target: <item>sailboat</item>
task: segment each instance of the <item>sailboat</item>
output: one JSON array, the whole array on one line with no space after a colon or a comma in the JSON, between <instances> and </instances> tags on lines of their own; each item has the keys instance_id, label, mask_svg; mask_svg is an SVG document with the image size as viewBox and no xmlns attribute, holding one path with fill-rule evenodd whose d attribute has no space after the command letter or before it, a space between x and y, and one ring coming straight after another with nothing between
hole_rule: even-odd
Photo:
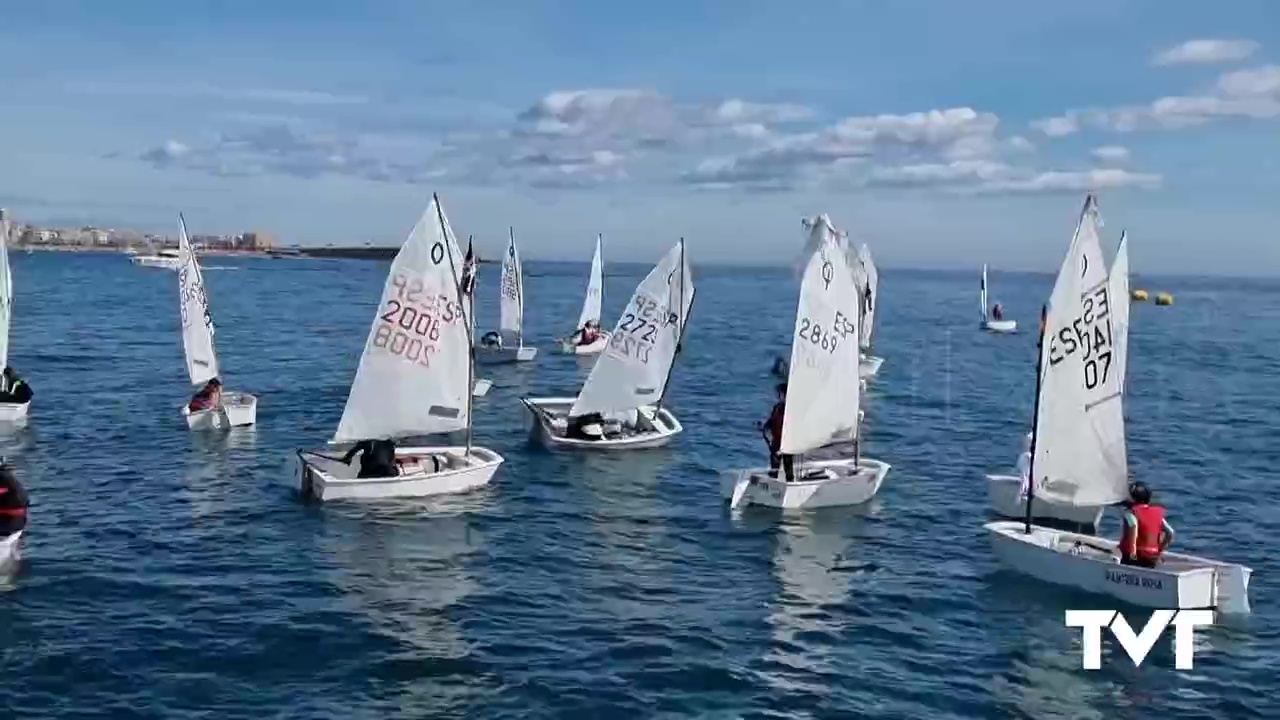
<instances>
[{"instance_id":1,"label":"sailboat","mask_svg":"<svg viewBox=\"0 0 1280 720\"><path fill-rule=\"evenodd\" d=\"M465 446L402 445L396 449L397 476L378 478L358 478L357 467L317 451L299 451L295 476L302 495L320 500L420 497L465 491L488 484L504 459L499 453L472 444L472 389L474 373L470 321L461 282L463 257L436 195L393 260L341 420L330 446L341 447L365 439L399 439L466 431Z\"/></svg>"},{"instance_id":2,"label":"sailboat","mask_svg":"<svg viewBox=\"0 0 1280 720\"><path fill-rule=\"evenodd\" d=\"M1027 479L1030 473L1033 433L1028 433L1023 439L1023 447L1013 474L996 474L987 476L987 491L989 503L998 516L1012 518L1022 517L1026 510ZM1088 267L1090 281L1102 282L1105 268L1098 239L1099 217L1095 201L1089 196L1073 237L1073 248L1078 241L1081 245L1081 265ZM1064 522L1088 528L1097 528L1105 510L1105 504L1081 505L1057 502L1047 496L1035 497L1032 506L1033 519ZM1107 308L1112 329L1107 373L1118 372L1127 344L1127 334L1116 331L1119 314L1123 312L1124 324L1127 329L1128 307L1126 303L1123 308L1113 304ZM1122 244L1123 262L1118 255L1116 266L1106 280L1112 285L1121 283L1127 288L1127 251ZM1121 281L1120 274L1126 275Z\"/></svg>"},{"instance_id":3,"label":"sailboat","mask_svg":"<svg viewBox=\"0 0 1280 720\"><path fill-rule=\"evenodd\" d=\"M0 371L8 366L8 360L11 320L14 300L12 276L8 253L8 246L11 229L7 211L0 209ZM27 418L30 406L30 400L23 403L0 403L0 422L21 422Z\"/></svg>"},{"instance_id":4,"label":"sailboat","mask_svg":"<svg viewBox=\"0 0 1280 720\"><path fill-rule=\"evenodd\" d=\"M1247 591L1251 568L1178 553L1164 553L1160 566L1150 568L1120 565L1116 542L1089 535L1033 525L1034 502L1043 498L1055 504L1077 507L1100 507L1128 500L1128 472L1123 410L1122 373L1116 371L1116 339L1113 309L1128 299L1114 296L1112 281L1106 276L1096 232L1096 206L1091 194L1086 200L1082 218L1044 312L1037 369L1037 393L1024 521L994 521L984 525L998 559L1013 570L1046 582L1106 595L1140 607L1176 609L1215 608L1224 612L1248 613Z\"/></svg>"},{"instance_id":5,"label":"sailboat","mask_svg":"<svg viewBox=\"0 0 1280 720\"><path fill-rule=\"evenodd\" d=\"M720 491L731 507L752 504L784 509L803 509L861 504L873 498L891 467L886 462L860 457L857 446L861 393L857 371L860 349L859 288L828 217L822 214L811 225L811 232L820 235L802 275L789 367L787 395L780 448L782 454L795 456L795 478L791 481L765 467L731 471L721 476ZM829 445L837 436L855 441L853 457L845 456L819 460L805 460L804 455Z\"/></svg>"},{"instance_id":6,"label":"sailboat","mask_svg":"<svg viewBox=\"0 0 1280 720\"><path fill-rule=\"evenodd\" d=\"M467 252L463 264L461 291L464 299L471 338L475 333L475 319L474 306L475 290L478 283L478 264L474 251L472 240L469 236ZM483 378L473 378L472 397L485 397L492 386L492 380Z\"/></svg>"},{"instance_id":7,"label":"sailboat","mask_svg":"<svg viewBox=\"0 0 1280 720\"><path fill-rule=\"evenodd\" d=\"M186 366L191 385L201 386L220 375L220 369L213 342L214 328L209 311L207 294L198 260L190 244L183 216L179 214L180 232L178 253L182 264L178 273L180 296L179 300L182 336ZM203 410L191 411L187 405L182 406L181 411L190 430L222 429L255 424L257 399L253 394L223 391L219 407Z\"/></svg>"},{"instance_id":8,"label":"sailboat","mask_svg":"<svg viewBox=\"0 0 1280 720\"><path fill-rule=\"evenodd\" d=\"M500 287L500 330L486 334L476 346L476 361L486 364L531 361L537 355L537 347L523 345L524 294L522 266L516 246L512 227L509 237L509 244L503 260Z\"/></svg>"},{"instance_id":9,"label":"sailboat","mask_svg":"<svg viewBox=\"0 0 1280 720\"><path fill-rule=\"evenodd\" d=\"M601 318L602 296L602 258L601 254L602 236L598 235L583 306L576 326L575 333L582 330L588 322L595 323L598 328ZM560 341L562 352L580 355L591 355L600 353L608 344L609 334L601 330L598 337L594 342L586 344L577 344L572 337Z\"/></svg>"},{"instance_id":10,"label":"sailboat","mask_svg":"<svg viewBox=\"0 0 1280 720\"><path fill-rule=\"evenodd\" d=\"M860 377L876 377L884 359L870 354L874 329L874 321L878 306L878 271L872 259L868 246L864 243L859 246L858 251L859 268L855 270L861 280L858 300L861 304L862 325L859 331L861 347L859 370Z\"/></svg>"},{"instance_id":11,"label":"sailboat","mask_svg":"<svg viewBox=\"0 0 1280 720\"><path fill-rule=\"evenodd\" d=\"M1017 321L1008 319L996 319L990 315L988 304L988 269L985 263L982 268L982 273L980 294L981 324L982 329L994 333L1012 333L1016 331Z\"/></svg>"},{"instance_id":12,"label":"sailboat","mask_svg":"<svg viewBox=\"0 0 1280 720\"><path fill-rule=\"evenodd\" d=\"M612 333L606 350L601 354L577 397L521 398L529 412L531 438L552 449L625 450L662 447L684 429L673 413L662 405L676 358L680 351L695 291L685 252L685 244L682 238L640 283ZM602 436L591 438L577 436L571 426L599 415Z\"/></svg>"}]
</instances>

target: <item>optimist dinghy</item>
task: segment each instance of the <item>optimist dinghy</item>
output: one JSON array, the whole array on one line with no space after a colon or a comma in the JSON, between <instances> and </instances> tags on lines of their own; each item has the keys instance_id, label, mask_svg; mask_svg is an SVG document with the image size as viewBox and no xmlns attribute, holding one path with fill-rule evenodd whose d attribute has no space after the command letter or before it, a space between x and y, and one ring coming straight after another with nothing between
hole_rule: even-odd
<instances>
[{"instance_id":1,"label":"optimist dinghy","mask_svg":"<svg viewBox=\"0 0 1280 720\"><path fill-rule=\"evenodd\" d=\"M602 258L601 253L602 237L598 235L590 273L586 295L574 335L569 338L559 340L562 353L581 355L593 355L602 352L608 343L609 334L601 330L595 341L585 344L579 344L573 340L589 321L598 327L601 319L602 293L603 278L602 273Z\"/></svg>"},{"instance_id":2,"label":"optimist dinghy","mask_svg":"<svg viewBox=\"0 0 1280 720\"><path fill-rule=\"evenodd\" d=\"M1055 503L1077 507L1102 507L1128 499L1127 455L1123 413L1122 374L1116 367L1114 310L1128 299L1113 295L1113 285L1105 275L1096 232L1096 206L1089 195L1080 225L1060 271L1044 315L1037 372L1037 395L1024 521L999 521L985 524L996 557L1011 569L1039 580L1110 596L1141 607L1176 609L1212 608L1229 613L1248 613L1248 584L1252 570L1244 566L1169 552L1155 569L1120 565L1115 543L1087 535L1032 525L1034 500L1043 497Z\"/></svg>"},{"instance_id":3,"label":"optimist dinghy","mask_svg":"<svg viewBox=\"0 0 1280 720\"><path fill-rule=\"evenodd\" d=\"M10 221L6 210L0 208L0 371L8 366L8 353L9 349L11 317L13 306L13 285L8 253L8 247L10 236ZM20 423L26 420L30 407L30 399L23 403L0 403L0 423Z\"/></svg>"},{"instance_id":4,"label":"optimist dinghy","mask_svg":"<svg viewBox=\"0 0 1280 720\"><path fill-rule=\"evenodd\" d=\"M476 346L475 361L482 364L495 364L532 361L537 353L537 347L523 345L523 317L524 303L522 266L514 238L514 228L510 229L509 244L503 260L500 284L500 329L494 333L489 333Z\"/></svg>"},{"instance_id":5,"label":"optimist dinghy","mask_svg":"<svg viewBox=\"0 0 1280 720\"><path fill-rule=\"evenodd\" d=\"M522 402L529 412L531 439L551 449L608 450L645 449L666 446L684 427L670 410L662 406L675 360L679 352L695 292L682 238L640 283L610 337L607 349L601 354L577 397L522 398ZM575 432L576 426L599 414L598 433Z\"/></svg>"},{"instance_id":6,"label":"optimist dinghy","mask_svg":"<svg viewBox=\"0 0 1280 720\"><path fill-rule=\"evenodd\" d=\"M475 322L474 303L475 291L478 281L478 266L474 252L472 240L469 236L467 253L464 259L461 292L464 299L469 326L470 337L474 337L475 331ZM491 379L474 378L472 393L473 397L485 397L493 385Z\"/></svg>"},{"instance_id":7,"label":"optimist dinghy","mask_svg":"<svg viewBox=\"0 0 1280 720\"><path fill-rule=\"evenodd\" d=\"M871 354L875 315L878 309L878 271L872 259L868 246L864 243L860 245L857 252L858 267L853 270L859 286L859 300L861 304L861 326L859 333L861 351L860 356L859 375L864 378L876 377L885 359Z\"/></svg>"},{"instance_id":8,"label":"optimist dinghy","mask_svg":"<svg viewBox=\"0 0 1280 720\"><path fill-rule=\"evenodd\" d=\"M984 264L982 268L980 295L980 306L982 317L981 328L989 332L996 333L1011 333L1016 332L1017 324L1015 320L993 318L990 314L988 306L988 266Z\"/></svg>"},{"instance_id":9,"label":"optimist dinghy","mask_svg":"<svg viewBox=\"0 0 1280 720\"><path fill-rule=\"evenodd\" d=\"M397 475L386 478L358 478L356 466L319 452L299 450L295 476L302 495L320 500L420 497L465 491L488 484L504 459L495 451L471 445L473 375L471 331L460 280L464 260L439 202L435 197L394 259L332 446L340 447L360 440L417 437L467 430L465 446L413 445L396 449Z\"/></svg>"},{"instance_id":10,"label":"optimist dinghy","mask_svg":"<svg viewBox=\"0 0 1280 720\"><path fill-rule=\"evenodd\" d=\"M1010 518L1022 518L1027 510L1027 480L1030 464L1032 435L1028 434L1014 474L987 475L989 504L999 516ZM1086 529L1096 529L1105 511L1104 505L1074 505L1060 502L1048 495L1042 494L1031 500L1032 521L1058 522L1081 526ZM1101 281L1105 267L1098 239L1099 219L1095 201L1087 200L1088 204L1078 224L1075 236L1080 239L1081 266L1089 266L1087 278L1091 284ZM1106 370L1119 376L1118 386L1123 392L1124 358L1127 351L1128 303L1119 303L1107 308L1112 331ZM1123 240L1114 266L1106 281L1110 289L1108 298L1128 296L1115 294L1119 290L1127 293L1128 281L1127 241ZM1119 433L1123 440L1123 417L1121 413Z\"/></svg>"},{"instance_id":11,"label":"optimist dinghy","mask_svg":"<svg viewBox=\"0 0 1280 720\"><path fill-rule=\"evenodd\" d=\"M860 322L857 284L829 219L824 214L808 226L819 235L802 277L789 369L787 394L780 449L782 454L795 456L795 480L787 481L781 469L772 475L768 467L727 472L721 477L720 491L732 508L752 504L784 509L804 509L862 504L875 496L890 468L887 463L858 456L857 445L861 393L858 375ZM854 441L854 455L807 461L803 455L828 446L837 437Z\"/></svg>"},{"instance_id":12,"label":"optimist dinghy","mask_svg":"<svg viewBox=\"0 0 1280 720\"><path fill-rule=\"evenodd\" d=\"M220 375L220 369L213 342L214 328L211 318L206 290L197 258L190 243L183 216L180 213L179 261L178 276L180 295L180 318L185 360L189 378L193 386L201 386ZM192 411L184 403L181 412L190 430L228 429L232 427L252 425L256 423L257 398L249 393L222 392L220 406L204 410Z\"/></svg>"}]
</instances>

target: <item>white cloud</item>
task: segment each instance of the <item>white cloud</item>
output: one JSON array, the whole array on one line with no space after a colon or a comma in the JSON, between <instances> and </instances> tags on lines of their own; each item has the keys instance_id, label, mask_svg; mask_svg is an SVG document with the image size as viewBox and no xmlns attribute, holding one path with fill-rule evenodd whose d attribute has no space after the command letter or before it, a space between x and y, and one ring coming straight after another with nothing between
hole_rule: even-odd
<instances>
[{"instance_id":1,"label":"white cloud","mask_svg":"<svg viewBox=\"0 0 1280 720\"><path fill-rule=\"evenodd\" d=\"M991 161L958 161L945 164L938 163L874 168L867 178L868 185L911 188L939 188L951 193L966 194L1039 194L1084 192L1091 190L1131 187L1149 189L1159 187L1164 180L1160 175L1137 173L1116 169L1094 169L1079 171L1039 171Z\"/></svg>"},{"instance_id":2,"label":"white cloud","mask_svg":"<svg viewBox=\"0 0 1280 720\"><path fill-rule=\"evenodd\" d=\"M1010 149L1019 152L1031 152L1035 150L1035 146L1030 140L1023 136L1014 136L1005 141Z\"/></svg>"},{"instance_id":3,"label":"white cloud","mask_svg":"<svg viewBox=\"0 0 1280 720\"><path fill-rule=\"evenodd\" d=\"M779 104L753 103L738 99L730 99L722 102L712 111L712 117L725 124L736 125L747 123L774 124L796 122L812 119L815 114L811 108L793 104Z\"/></svg>"},{"instance_id":4,"label":"white cloud","mask_svg":"<svg viewBox=\"0 0 1280 720\"><path fill-rule=\"evenodd\" d=\"M1090 154L1097 160L1108 163L1116 163L1125 161L1130 158L1130 152L1126 147L1115 145L1107 145L1094 148Z\"/></svg>"},{"instance_id":5,"label":"white cloud","mask_svg":"<svg viewBox=\"0 0 1280 720\"><path fill-rule=\"evenodd\" d=\"M1253 55L1260 46L1257 42L1241 39L1198 39L1188 41L1155 54L1150 61L1157 66L1166 66L1184 64L1208 64L1241 61Z\"/></svg>"},{"instance_id":6,"label":"white cloud","mask_svg":"<svg viewBox=\"0 0 1280 720\"><path fill-rule=\"evenodd\" d=\"M1269 119L1280 118L1280 66L1269 65L1224 73L1207 93L1195 95L1162 97L1148 104L1110 108L1097 108L1068 111L1061 116L1033 122L1033 126L1050 137L1061 137L1080 131L1085 127L1118 132L1131 132L1148 128L1176 129L1202 125L1214 120L1228 118Z\"/></svg>"}]
</instances>

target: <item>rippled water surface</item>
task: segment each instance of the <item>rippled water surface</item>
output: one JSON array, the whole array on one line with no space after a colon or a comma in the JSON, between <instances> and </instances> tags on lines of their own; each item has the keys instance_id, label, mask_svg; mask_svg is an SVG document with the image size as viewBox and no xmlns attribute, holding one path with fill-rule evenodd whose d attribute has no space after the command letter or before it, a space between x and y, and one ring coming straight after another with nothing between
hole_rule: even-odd
<instances>
[{"instance_id":1,"label":"rippled water surface","mask_svg":"<svg viewBox=\"0 0 1280 720\"><path fill-rule=\"evenodd\" d=\"M789 271L694 267L700 292L669 400L687 432L669 449L608 457L552 454L526 445L520 395L574 392L590 363L551 353L551 339L573 329L586 281L586 265L527 264L527 335L544 350L532 365L483 369L495 388L477 403L476 438L507 457L492 486L470 495L417 504L303 506L289 486L291 451L324 442L336 426L388 264L373 261L205 260L220 353L228 385L260 395L259 426L227 435L192 435L177 412L188 394L177 327L175 275L132 266L119 255L36 254L14 256L17 303L11 359L37 390L30 426L0 437L0 451L18 466L33 499L25 568L0 601L0 714L9 717L299 717L547 717L1220 718L1279 717L1275 544L1280 383L1280 285L1254 282L1137 278L1134 286L1175 292L1174 307L1134 306L1129 405L1131 462L1170 508L1180 547L1255 567L1252 618L1200 634L1195 671L1176 672L1167 640L1136 670L1110 641L1102 672L1080 670L1078 634L1061 626L1067 607L1109 607L1108 601L1044 588L998 572L980 528L985 516L983 473L1011 465L1032 409L1034 328L1052 277L993 273L994 292L1027 333L1001 338L977 333L977 274L883 270L877 352L887 359L868 395L865 452L893 465L881 495L865 509L836 509L784 519L765 510L728 514L717 493L717 471L760 462L764 448L754 426L771 404L770 360L785 345L794 319L795 285ZM605 323L610 324L647 268L606 264ZM480 327L496 323L496 266L483 267Z\"/></svg>"}]
</instances>

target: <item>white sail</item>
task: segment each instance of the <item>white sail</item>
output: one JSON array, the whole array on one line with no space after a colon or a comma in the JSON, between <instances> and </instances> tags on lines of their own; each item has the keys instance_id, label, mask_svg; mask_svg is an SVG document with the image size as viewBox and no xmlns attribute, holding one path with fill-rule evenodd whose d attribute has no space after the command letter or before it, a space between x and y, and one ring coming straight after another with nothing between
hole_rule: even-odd
<instances>
[{"instance_id":1,"label":"white sail","mask_svg":"<svg viewBox=\"0 0 1280 720\"><path fill-rule=\"evenodd\" d=\"M599 323L601 316L602 294L602 260L601 249L602 241L601 236L598 235L589 278L585 300L576 328L582 328L589 320Z\"/></svg>"},{"instance_id":2,"label":"white sail","mask_svg":"<svg viewBox=\"0 0 1280 720\"><path fill-rule=\"evenodd\" d=\"M201 385L218 376L220 371L213 340L214 328L211 318L206 290L197 257L191 246L184 219L180 213L179 260L180 318L185 359L190 382L194 385Z\"/></svg>"},{"instance_id":3,"label":"white sail","mask_svg":"<svg viewBox=\"0 0 1280 720\"><path fill-rule=\"evenodd\" d=\"M574 417L592 413L624 412L660 400L681 340L694 293L692 278L681 239L640 283L613 331L606 349L597 360L569 414Z\"/></svg>"},{"instance_id":4,"label":"white sail","mask_svg":"<svg viewBox=\"0 0 1280 720\"><path fill-rule=\"evenodd\" d=\"M402 437L450 432L465 428L469 424L471 355L469 332L460 285L463 257L437 198L433 199L394 259L335 437L334 442Z\"/></svg>"},{"instance_id":5,"label":"white sail","mask_svg":"<svg viewBox=\"0 0 1280 720\"><path fill-rule=\"evenodd\" d=\"M860 261L865 279L865 290L863 299L862 322L859 334L862 349L870 348L874 329L874 320L878 304L878 272L874 263L867 245L863 244L858 247L858 257Z\"/></svg>"},{"instance_id":6,"label":"white sail","mask_svg":"<svg viewBox=\"0 0 1280 720\"><path fill-rule=\"evenodd\" d=\"M522 344L523 300L523 285L522 268L512 230L508 248L503 260L500 287L500 329L504 343Z\"/></svg>"},{"instance_id":7,"label":"white sail","mask_svg":"<svg viewBox=\"0 0 1280 720\"><path fill-rule=\"evenodd\" d=\"M857 308L858 291L836 234L824 215L813 226L811 232L823 236L807 265L802 279L789 370L787 397L781 441L781 453L801 454L825 445L836 435L847 436L856 433L860 403L858 317L849 310Z\"/></svg>"},{"instance_id":8,"label":"white sail","mask_svg":"<svg viewBox=\"0 0 1280 720\"><path fill-rule=\"evenodd\" d=\"M1035 494L1056 502L1077 506L1110 504L1127 498L1127 462L1116 343L1117 339L1113 324L1116 300L1112 295L1098 239L1096 206L1090 196L1053 290L1047 309L1041 361L1041 384L1032 470L1036 481Z\"/></svg>"},{"instance_id":9,"label":"white sail","mask_svg":"<svg viewBox=\"0 0 1280 720\"><path fill-rule=\"evenodd\" d=\"M982 268L981 286L980 293L980 306L983 320L988 319L988 273L987 266L985 263Z\"/></svg>"},{"instance_id":10,"label":"white sail","mask_svg":"<svg viewBox=\"0 0 1280 720\"><path fill-rule=\"evenodd\" d=\"M7 212L0 208L0 370L8 366L8 357L13 296L12 277L8 254L11 227Z\"/></svg>"},{"instance_id":11,"label":"white sail","mask_svg":"<svg viewBox=\"0 0 1280 720\"><path fill-rule=\"evenodd\" d=\"M1119 247L1109 275L1110 296L1114 301L1112 323L1115 340L1115 367L1119 375L1119 386L1122 392L1126 391L1128 338L1129 328L1130 303L1129 260L1127 246L1127 231L1122 233Z\"/></svg>"}]
</instances>

